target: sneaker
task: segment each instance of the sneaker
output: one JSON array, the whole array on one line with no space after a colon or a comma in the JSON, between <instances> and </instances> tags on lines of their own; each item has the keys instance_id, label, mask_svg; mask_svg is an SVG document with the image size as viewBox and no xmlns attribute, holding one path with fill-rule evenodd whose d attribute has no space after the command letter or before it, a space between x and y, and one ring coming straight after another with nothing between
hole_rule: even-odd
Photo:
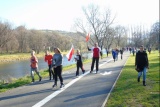
<instances>
[{"instance_id":1,"label":"sneaker","mask_svg":"<svg viewBox=\"0 0 160 107\"><path fill-rule=\"evenodd\" d=\"M32 78L32 83L35 82L34 78L33 80Z\"/></svg>"},{"instance_id":2,"label":"sneaker","mask_svg":"<svg viewBox=\"0 0 160 107\"><path fill-rule=\"evenodd\" d=\"M54 88L58 86L55 84L51 87Z\"/></svg>"},{"instance_id":3,"label":"sneaker","mask_svg":"<svg viewBox=\"0 0 160 107\"><path fill-rule=\"evenodd\" d=\"M64 86L64 84L62 84L61 83L60 88L63 88Z\"/></svg>"},{"instance_id":4,"label":"sneaker","mask_svg":"<svg viewBox=\"0 0 160 107\"><path fill-rule=\"evenodd\" d=\"M85 70L83 70L83 75L85 72Z\"/></svg>"},{"instance_id":5,"label":"sneaker","mask_svg":"<svg viewBox=\"0 0 160 107\"><path fill-rule=\"evenodd\" d=\"M90 71L91 74L93 71Z\"/></svg>"},{"instance_id":6,"label":"sneaker","mask_svg":"<svg viewBox=\"0 0 160 107\"><path fill-rule=\"evenodd\" d=\"M42 77L40 77L39 80L40 82L42 79Z\"/></svg>"}]
</instances>

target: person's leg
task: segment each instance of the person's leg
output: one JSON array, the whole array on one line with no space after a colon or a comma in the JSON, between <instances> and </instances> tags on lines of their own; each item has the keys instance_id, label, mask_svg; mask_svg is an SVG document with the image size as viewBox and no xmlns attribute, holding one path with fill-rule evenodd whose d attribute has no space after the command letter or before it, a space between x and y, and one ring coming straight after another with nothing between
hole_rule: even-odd
<instances>
[{"instance_id":1,"label":"person's leg","mask_svg":"<svg viewBox=\"0 0 160 107\"><path fill-rule=\"evenodd\" d=\"M49 80L51 80L51 65L48 65L49 69Z\"/></svg>"},{"instance_id":2,"label":"person's leg","mask_svg":"<svg viewBox=\"0 0 160 107\"><path fill-rule=\"evenodd\" d=\"M140 82L140 78L142 74L142 72L138 72L138 82Z\"/></svg>"},{"instance_id":3,"label":"person's leg","mask_svg":"<svg viewBox=\"0 0 160 107\"><path fill-rule=\"evenodd\" d=\"M98 73L99 67L99 58L96 58L96 73Z\"/></svg>"},{"instance_id":4,"label":"person's leg","mask_svg":"<svg viewBox=\"0 0 160 107\"><path fill-rule=\"evenodd\" d=\"M39 81L41 81L42 77L41 77L39 72L37 67L36 69L35 67L35 71L36 73L39 77Z\"/></svg>"},{"instance_id":5,"label":"person's leg","mask_svg":"<svg viewBox=\"0 0 160 107\"><path fill-rule=\"evenodd\" d=\"M77 66L76 76L79 76L79 64L78 63L76 64Z\"/></svg>"},{"instance_id":6,"label":"person's leg","mask_svg":"<svg viewBox=\"0 0 160 107\"><path fill-rule=\"evenodd\" d=\"M81 69L84 75L85 71L83 67L83 66L82 62L80 65L80 66Z\"/></svg>"},{"instance_id":7,"label":"person's leg","mask_svg":"<svg viewBox=\"0 0 160 107\"><path fill-rule=\"evenodd\" d=\"M146 86L146 74L147 70L146 66L143 70L143 85Z\"/></svg>"},{"instance_id":8,"label":"person's leg","mask_svg":"<svg viewBox=\"0 0 160 107\"><path fill-rule=\"evenodd\" d=\"M55 76L52 69L52 65L49 65L49 71L50 81L52 78L53 75L53 80Z\"/></svg>"},{"instance_id":9,"label":"person's leg","mask_svg":"<svg viewBox=\"0 0 160 107\"><path fill-rule=\"evenodd\" d=\"M57 74L59 77L61 83L59 84L61 84L60 87L60 88L64 87L62 75L62 66L58 66L57 69L58 73L57 71Z\"/></svg>"},{"instance_id":10,"label":"person's leg","mask_svg":"<svg viewBox=\"0 0 160 107\"><path fill-rule=\"evenodd\" d=\"M95 58L93 56L92 61L91 69L90 74L93 70L95 61Z\"/></svg>"},{"instance_id":11,"label":"person's leg","mask_svg":"<svg viewBox=\"0 0 160 107\"><path fill-rule=\"evenodd\" d=\"M55 78L53 79L55 79L54 84L52 87L53 87L53 88L57 86L57 68L54 68L54 70Z\"/></svg>"},{"instance_id":12,"label":"person's leg","mask_svg":"<svg viewBox=\"0 0 160 107\"><path fill-rule=\"evenodd\" d=\"M62 71L62 66L57 66L57 76L59 77L61 84L63 84Z\"/></svg>"},{"instance_id":13,"label":"person's leg","mask_svg":"<svg viewBox=\"0 0 160 107\"><path fill-rule=\"evenodd\" d=\"M31 73L30 71L31 74L32 82L34 82L34 70L35 69L31 68Z\"/></svg>"}]
</instances>

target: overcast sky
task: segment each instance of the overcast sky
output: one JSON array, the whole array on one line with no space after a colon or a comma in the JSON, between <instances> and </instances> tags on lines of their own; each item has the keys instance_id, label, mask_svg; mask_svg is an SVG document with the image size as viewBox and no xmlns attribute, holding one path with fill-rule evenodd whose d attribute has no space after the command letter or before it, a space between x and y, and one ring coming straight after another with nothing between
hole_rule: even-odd
<instances>
[{"instance_id":1,"label":"overcast sky","mask_svg":"<svg viewBox=\"0 0 160 107\"><path fill-rule=\"evenodd\" d=\"M83 16L82 6L87 6L90 4L95 4L100 6L100 8L110 9L113 16L116 15L116 18L115 23L118 24L125 26L135 25L139 25L141 24L147 26L149 26L158 21L159 21L159 0L0 0L0 21L7 21L13 24L15 27L20 25L24 25L29 29L44 29L57 30L74 31L73 27L75 19L80 18Z\"/></svg>"}]
</instances>

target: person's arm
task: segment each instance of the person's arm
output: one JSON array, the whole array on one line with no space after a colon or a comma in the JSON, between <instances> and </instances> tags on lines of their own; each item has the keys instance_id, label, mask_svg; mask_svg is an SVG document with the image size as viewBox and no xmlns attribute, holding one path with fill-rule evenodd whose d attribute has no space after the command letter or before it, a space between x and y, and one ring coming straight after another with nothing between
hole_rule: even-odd
<instances>
[{"instance_id":1,"label":"person's arm","mask_svg":"<svg viewBox=\"0 0 160 107\"><path fill-rule=\"evenodd\" d=\"M47 62L47 55L45 55L44 61Z\"/></svg>"},{"instance_id":2,"label":"person's arm","mask_svg":"<svg viewBox=\"0 0 160 107\"><path fill-rule=\"evenodd\" d=\"M62 62L62 55L60 54L56 59L55 63L55 67L60 66Z\"/></svg>"},{"instance_id":3,"label":"person's arm","mask_svg":"<svg viewBox=\"0 0 160 107\"><path fill-rule=\"evenodd\" d=\"M52 61L52 66L56 65L55 64L55 61L54 56L53 54Z\"/></svg>"},{"instance_id":4,"label":"person's arm","mask_svg":"<svg viewBox=\"0 0 160 107\"><path fill-rule=\"evenodd\" d=\"M146 52L146 59L147 67L149 70L149 65L148 56Z\"/></svg>"},{"instance_id":5,"label":"person's arm","mask_svg":"<svg viewBox=\"0 0 160 107\"><path fill-rule=\"evenodd\" d=\"M137 59L138 57L136 52L135 61L135 66L137 69Z\"/></svg>"},{"instance_id":6,"label":"person's arm","mask_svg":"<svg viewBox=\"0 0 160 107\"><path fill-rule=\"evenodd\" d=\"M38 60L36 56L35 57L35 63L38 63Z\"/></svg>"}]
</instances>

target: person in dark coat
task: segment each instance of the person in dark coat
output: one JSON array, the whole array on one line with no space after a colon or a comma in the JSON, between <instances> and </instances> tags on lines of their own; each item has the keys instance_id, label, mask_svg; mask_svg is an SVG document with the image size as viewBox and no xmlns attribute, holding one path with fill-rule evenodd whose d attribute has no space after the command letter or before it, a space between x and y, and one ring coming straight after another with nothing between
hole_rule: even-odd
<instances>
[{"instance_id":1,"label":"person in dark coat","mask_svg":"<svg viewBox=\"0 0 160 107\"><path fill-rule=\"evenodd\" d=\"M123 59L123 49L124 48L120 49L121 59Z\"/></svg>"},{"instance_id":2,"label":"person in dark coat","mask_svg":"<svg viewBox=\"0 0 160 107\"><path fill-rule=\"evenodd\" d=\"M109 51L106 47L106 52L108 58Z\"/></svg>"},{"instance_id":3,"label":"person in dark coat","mask_svg":"<svg viewBox=\"0 0 160 107\"><path fill-rule=\"evenodd\" d=\"M143 44L141 47L140 45L140 50L136 53L135 62L135 67L137 68L135 68L138 72L138 82L140 82L140 78L143 72L143 85L146 86L146 77L147 67L149 70L149 64L148 57L146 51L144 51L144 49Z\"/></svg>"},{"instance_id":4,"label":"person in dark coat","mask_svg":"<svg viewBox=\"0 0 160 107\"><path fill-rule=\"evenodd\" d=\"M77 68L76 75L78 78L79 74L79 69L80 67L84 75L85 71L83 67L82 56L81 58L80 50L77 50L77 54L74 59L76 60L74 61L78 62L76 64Z\"/></svg>"},{"instance_id":5,"label":"person in dark coat","mask_svg":"<svg viewBox=\"0 0 160 107\"><path fill-rule=\"evenodd\" d=\"M115 50L113 48L112 52L112 56L115 63L116 56L117 54Z\"/></svg>"}]
</instances>

